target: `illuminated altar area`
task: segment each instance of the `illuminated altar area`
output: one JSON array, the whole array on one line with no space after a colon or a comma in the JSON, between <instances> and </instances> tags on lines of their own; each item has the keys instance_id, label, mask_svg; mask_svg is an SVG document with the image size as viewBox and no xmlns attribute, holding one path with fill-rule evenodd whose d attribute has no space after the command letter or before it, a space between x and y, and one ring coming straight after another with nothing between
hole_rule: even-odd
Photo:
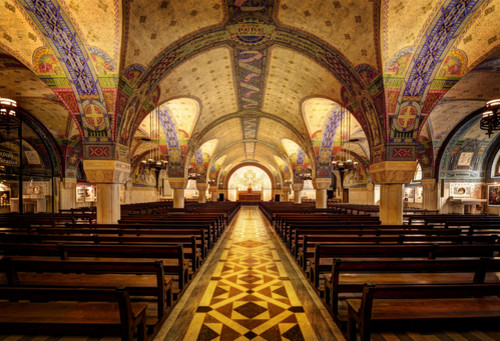
<instances>
[{"instance_id":1,"label":"illuminated altar area","mask_svg":"<svg viewBox=\"0 0 500 341\"><path fill-rule=\"evenodd\" d=\"M258 167L252 166L245 166L235 171L231 176L228 183L228 199L231 201L261 201L259 200L268 201L272 199L272 184L268 174Z\"/></svg>"}]
</instances>

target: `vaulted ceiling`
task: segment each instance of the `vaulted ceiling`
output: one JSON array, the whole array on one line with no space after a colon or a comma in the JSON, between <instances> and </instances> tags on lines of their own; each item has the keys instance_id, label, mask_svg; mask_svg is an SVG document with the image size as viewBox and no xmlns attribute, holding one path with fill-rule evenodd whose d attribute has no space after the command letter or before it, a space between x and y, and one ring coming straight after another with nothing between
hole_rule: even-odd
<instances>
[{"instance_id":1,"label":"vaulted ceiling","mask_svg":"<svg viewBox=\"0 0 500 341\"><path fill-rule=\"evenodd\" d=\"M430 173L444 141L457 125L491 99L500 97L500 0L423 0L419 1L359 0L322 1L318 0L167 0L161 1L139 0L1 0L0 8L0 96L16 99L20 106L47 127L61 146L63 157L68 157L74 144L97 146L101 143L118 143L128 150L127 160L135 160L155 147L151 140L151 128L145 123L155 108L165 107L172 119L186 167L201 146L211 140L210 153L203 151L209 167L217 165L223 172L244 162L257 162L275 172L292 167L296 160L288 154L283 140L292 141L303 150L313 170L321 169L318 159L322 148L330 149L334 158L341 130L331 117L346 110L352 114L350 143L341 145L365 161L389 160L396 147L416 151L420 143L428 148L426 167ZM434 47L438 56L426 70L424 85L418 83L424 52ZM85 91L82 73L97 84L94 91ZM414 83L420 86L419 96L409 94ZM325 143L328 128L336 137ZM80 70L70 56L80 56ZM105 131L100 139L93 138L95 131ZM169 153L168 137L162 152ZM451 34L434 39L443 30ZM108 122L103 124L95 110ZM418 111L405 110L413 105Z\"/></svg>"}]
</instances>

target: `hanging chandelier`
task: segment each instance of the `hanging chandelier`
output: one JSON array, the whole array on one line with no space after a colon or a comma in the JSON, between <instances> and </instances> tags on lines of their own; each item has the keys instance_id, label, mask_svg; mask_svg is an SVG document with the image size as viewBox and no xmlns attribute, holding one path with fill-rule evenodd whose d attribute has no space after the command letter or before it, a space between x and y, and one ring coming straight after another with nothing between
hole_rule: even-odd
<instances>
[{"instance_id":1,"label":"hanging chandelier","mask_svg":"<svg viewBox=\"0 0 500 341\"><path fill-rule=\"evenodd\" d=\"M157 109L152 113L150 115L150 119L149 134L150 138L149 141L153 142L153 127L155 127L157 136L156 141L156 146L150 149L149 158L141 161L146 167L151 168L158 170L166 169L168 165L168 161L163 154L160 149L160 131L159 114Z\"/></svg>"},{"instance_id":2,"label":"hanging chandelier","mask_svg":"<svg viewBox=\"0 0 500 341\"><path fill-rule=\"evenodd\" d=\"M340 136L340 151L338 156L338 160L334 157L332 161L332 170L344 171L353 170L357 170L358 162L352 160L350 149L350 143L351 141L350 136L351 130L350 117L346 117L348 116L345 108L341 107L341 113ZM344 135L346 138L346 143L344 143Z\"/></svg>"},{"instance_id":3,"label":"hanging chandelier","mask_svg":"<svg viewBox=\"0 0 500 341\"><path fill-rule=\"evenodd\" d=\"M6 98L0 98L0 115L6 117L14 117L16 116L17 102L14 100Z\"/></svg>"},{"instance_id":4,"label":"hanging chandelier","mask_svg":"<svg viewBox=\"0 0 500 341\"><path fill-rule=\"evenodd\" d=\"M500 120L498 116L500 107L500 99L495 99L487 102L485 109L482 113L482 117L480 121L480 128L487 131L488 138L489 136L490 138L493 131L500 130Z\"/></svg>"}]
</instances>

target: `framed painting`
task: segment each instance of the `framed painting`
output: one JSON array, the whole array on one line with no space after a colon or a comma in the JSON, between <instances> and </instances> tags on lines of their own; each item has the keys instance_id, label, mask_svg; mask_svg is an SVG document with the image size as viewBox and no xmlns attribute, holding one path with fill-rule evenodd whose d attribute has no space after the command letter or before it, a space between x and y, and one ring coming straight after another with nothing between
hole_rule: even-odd
<instances>
[{"instance_id":1,"label":"framed painting","mask_svg":"<svg viewBox=\"0 0 500 341\"><path fill-rule=\"evenodd\" d=\"M500 185L488 185L488 201L487 201L489 206L500 206Z\"/></svg>"}]
</instances>

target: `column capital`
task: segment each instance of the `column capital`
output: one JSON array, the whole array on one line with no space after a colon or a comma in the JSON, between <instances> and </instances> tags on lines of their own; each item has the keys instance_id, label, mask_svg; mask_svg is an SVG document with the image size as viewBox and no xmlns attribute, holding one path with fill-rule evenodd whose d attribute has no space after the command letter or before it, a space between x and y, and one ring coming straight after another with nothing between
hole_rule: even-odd
<instances>
[{"instance_id":1,"label":"column capital","mask_svg":"<svg viewBox=\"0 0 500 341\"><path fill-rule=\"evenodd\" d=\"M206 191L208 188L209 187L207 183L196 183L196 187L198 191Z\"/></svg>"},{"instance_id":2,"label":"column capital","mask_svg":"<svg viewBox=\"0 0 500 341\"><path fill-rule=\"evenodd\" d=\"M408 183L413 179L417 165L417 161L385 161L377 163L370 165L370 172L372 179L375 184L404 184Z\"/></svg>"},{"instance_id":3,"label":"column capital","mask_svg":"<svg viewBox=\"0 0 500 341\"><path fill-rule=\"evenodd\" d=\"M112 160L83 160L83 164L86 175L89 182L94 183L120 184L124 184L128 180L131 168L130 164L124 162Z\"/></svg>"},{"instance_id":4,"label":"column capital","mask_svg":"<svg viewBox=\"0 0 500 341\"><path fill-rule=\"evenodd\" d=\"M314 189L319 190L323 190L328 189L331 183L331 178L316 178L312 180L312 181Z\"/></svg>"},{"instance_id":5,"label":"column capital","mask_svg":"<svg viewBox=\"0 0 500 341\"><path fill-rule=\"evenodd\" d=\"M187 182L185 178L184 177L181 177L177 178L168 178L169 183L172 189L185 189Z\"/></svg>"},{"instance_id":6,"label":"column capital","mask_svg":"<svg viewBox=\"0 0 500 341\"><path fill-rule=\"evenodd\" d=\"M63 188L66 189L72 189L75 185L76 187L77 180L76 178L66 177L62 179Z\"/></svg>"},{"instance_id":7,"label":"column capital","mask_svg":"<svg viewBox=\"0 0 500 341\"><path fill-rule=\"evenodd\" d=\"M422 185L425 190L434 190L437 182L437 180L433 178L423 178L422 181Z\"/></svg>"},{"instance_id":8,"label":"column capital","mask_svg":"<svg viewBox=\"0 0 500 341\"><path fill-rule=\"evenodd\" d=\"M212 192L216 192L218 189L217 185L210 185L210 189L208 189Z\"/></svg>"},{"instance_id":9,"label":"column capital","mask_svg":"<svg viewBox=\"0 0 500 341\"><path fill-rule=\"evenodd\" d=\"M294 183L292 186L292 187L295 192L298 191L302 191L304 186L304 184L302 183Z\"/></svg>"}]
</instances>

